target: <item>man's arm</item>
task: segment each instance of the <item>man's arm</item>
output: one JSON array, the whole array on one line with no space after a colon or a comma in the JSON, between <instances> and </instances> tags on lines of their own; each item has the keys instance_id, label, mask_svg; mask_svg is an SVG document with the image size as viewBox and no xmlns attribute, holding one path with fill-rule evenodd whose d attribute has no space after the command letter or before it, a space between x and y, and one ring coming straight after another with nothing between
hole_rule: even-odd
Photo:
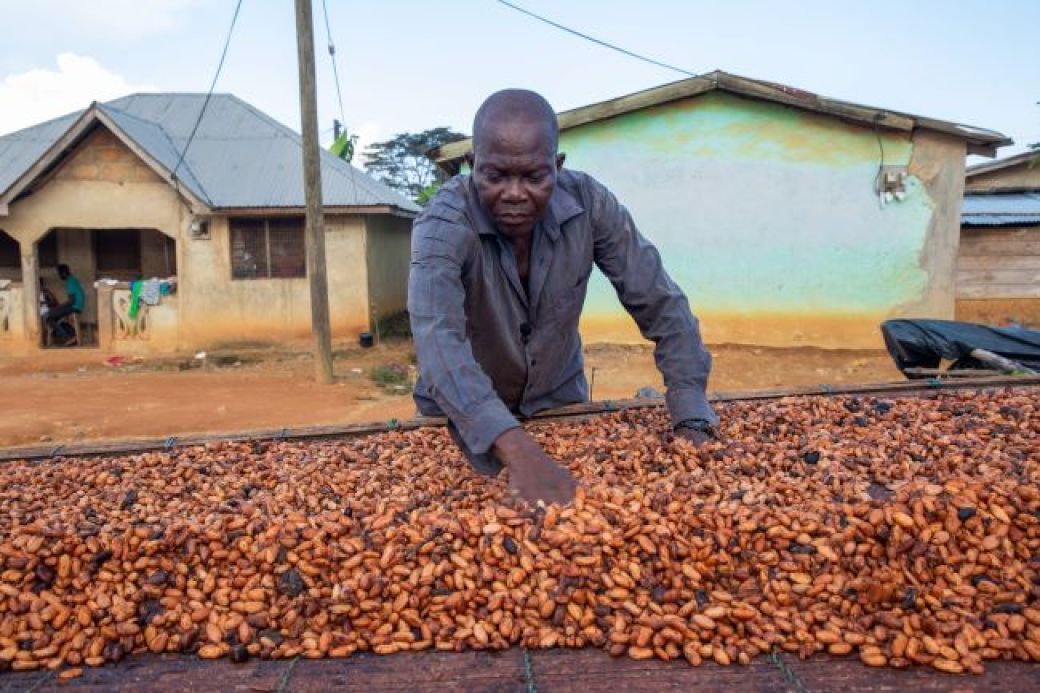
<instances>
[{"instance_id":1,"label":"man's arm","mask_svg":"<svg viewBox=\"0 0 1040 693\"><path fill-rule=\"evenodd\" d=\"M462 276L468 244L473 242L467 230L439 220L421 220L413 229L408 305L420 371L429 385L433 398L458 429L463 440L472 453L483 454L490 449L509 470L509 489L528 502L567 503L574 497L575 483L569 472L549 457L530 435L526 433L498 396L491 381L474 358L466 333L465 296Z\"/></svg>"},{"instance_id":2,"label":"man's arm","mask_svg":"<svg viewBox=\"0 0 1040 693\"><path fill-rule=\"evenodd\" d=\"M475 359L466 333L465 290L462 281L463 266L472 243L477 243L466 228L435 218L419 220L413 228L412 253L408 293L408 307L420 373L429 386L433 398L458 429L463 440L473 453L485 454L505 431L520 425L498 396L491 381Z\"/></svg>"},{"instance_id":3,"label":"man's arm","mask_svg":"<svg viewBox=\"0 0 1040 693\"><path fill-rule=\"evenodd\" d=\"M597 265L612 283L622 304L635 320L643 336L655 343L655 360L667 389L666 399L674 425L687 420L702 420L711 425L717 424L718 419L706 398L707 382L711 367L711 357L702 342L697 319L693 316L686 297L664 270L658 250L637 230L630 214L604 186L589 179L592 186L592 222L594 230L594 257Z\"/></svg>"}]
</instances>

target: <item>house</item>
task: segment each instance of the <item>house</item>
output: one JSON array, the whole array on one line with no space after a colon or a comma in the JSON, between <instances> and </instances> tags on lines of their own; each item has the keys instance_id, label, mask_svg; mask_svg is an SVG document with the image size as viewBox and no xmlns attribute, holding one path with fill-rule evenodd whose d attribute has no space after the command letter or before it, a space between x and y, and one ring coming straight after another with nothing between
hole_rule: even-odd
<instances>
[{"instance_id":1,"label":"house","mask_svg":"<svg viewBox=\"0 0 1040 693\"><path fill-rule=\"evenodd\" d=\"M1015 322L1040 328L1040 152L1032 151L969 167L966 172L957 273L957 319L992 324Z\"/></svg>"},{"instance_id":2,"label":"house","mask_svg":"<svg viewBox=\"0 0 1040 693\"><path fill-rule=\"evenodd\" d=\"M965 156L970 153L991 156L1010 140L1000 133L920 116L839 101L790 87L718 71L558 114L567 166L588 172L606 184L630 210L639 228L661 250L667 270L689 297L707 342L880 349L879 322L894 316L954 317L954 282ZM581 329L587 341L629 341L639 338L605 279L598 275L590 285ZM443 146L430 154L445 172L460 172L469 140Z\"/></svg>"},{"instance_id":3,"label":"house","mask_svg":"<svg viewBox=\"0 0 1040 693\"><path fill-rule=\"evenodd\" d=\"M54 272L58 263L68 264L88 293L81 320L85 336L103 348L124 353L163 351L245 341L271 342L307 336L311 328L304 246L304 200L300 136L233 95L213 95L199 121L206 95L157 93L128 96L0 137L0 351L28 351L42 346L38 301L40 282L63 299L64 291ZM332 335L353 338L379 320L404 309L411 220L419 209L391 189L325 151L321 158ZM132 300L130 280L155 278L168 282L157 303Z\"/></svg>"}]
</instances>

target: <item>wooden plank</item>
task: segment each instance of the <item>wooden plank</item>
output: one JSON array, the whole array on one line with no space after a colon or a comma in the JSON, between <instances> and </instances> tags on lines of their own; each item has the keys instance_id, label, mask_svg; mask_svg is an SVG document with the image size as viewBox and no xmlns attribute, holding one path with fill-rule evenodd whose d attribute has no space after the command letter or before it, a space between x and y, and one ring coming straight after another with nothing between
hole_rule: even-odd
<instances>
[{"instance_id":1,"label":"wooden plank","mask_svg":"<svg viewBox=\"0 0 1040 693\"><path fill-rule=\"evenodd\" d=\"M522 649L514 648L502 652L482 651L470 651L459 653L429 652L396 654L391 656L357 655L344 659L300 660L294 670L285 690L300 693L338 691L364 693L370 691L382 691L436 693L443 691L488 691L494 693L521 693L526 690Z\"/></svg>"},{"instance_id":2,"label":"wooden plank","mask_svg":"<svg viewBox=\"0 0 1040 693\"><path fill-rule=\"evenodd\" d=\"M1040 253L1034 254L1009 253L983 254L958 257L957 266L957 271L990 270L1018 270L1022 269L1040 271Z\"/></svg>"},{"instance_id":3,"label":"wooden plank","mask_svg":"<svg viewBox=\"0 0 1040 693\"><path fill-rule=\"evenodd\" d=\"M957 283L976 284L1021 285L1023 288L1040 285L1040 271L1033 269L994 269L990 270L964 270L957 273Z\"/></svg>"},{"instance_id":4,"label":"wooden plank","mask_svg":"<svg viewBox=\"0 0 1040 693\"><path fill-rule=\"evenodd\" d=\"M78 693L136 692L173 693L181 691L277 691L290 664L288 660L254 660L241 664L232 664L226 660L212 661L184 655L148 655L131 656L116 664L95 668L84 667L84 675L68 682L59 682L53 677L54 672L47 672L44 679L38 671L28 674L0 674L0 691L63 691L74 690Z\"/></svg>"},{"instance_id":5,"label":"wooden plank","mask_svg":"<svg viewBox=\"0 0 1040 693\"><path fill-rule=\"evenodd\" d=\"M557 650L530 652L533 689L541 693L588 693L592 691L612 690L620 692L645 693L669 691L684 691L707 692L753 691L767 693L783 693L788 690L786 681L781 672L764 657L755 658L748 666L721 667L713 663L704 663L699 667L693 668L683 660L668 662L654 660L636 661L627 657L613 658L601 650Z\"/></svg>"},{"instance_id":6,"label":"wooden plank","mask_svg":"<svg viewBox=\"0 0 1040 693\"><path fill-rule=\"evenodd\" d=\"M976 693L1040 690L1040 667L1034 663L1018 662L987 662L984 673L977 676L944 674L928 667L919 666L901 670L896 669L867 667L856 657L840 658L825 656L816 656L807 660L789 659L788 664L808 691L841 691L845 693L857 693L869 691L913 691L917 693L935 693L970 689Z\"/></svg>"},{"instance_id":7,"label":"wooden plank","mask_svg":"<svg viewBox=\"0 0 1040 693\"><path fill-rule=\"evenodd\" d=\"M962 237L958 254L958 258L985 255L1040 256L1040 233L1033 236L1016 236L1005 239L989 238L967 241Z\"/></svg>"},{"instance_id":8,"label":"wooden plank","mask_svg":"<svg viewBox=\"0 0 1040 693\"><path fill-rule=\"evenodd\" d=\"M1021 284L1002 284L987 282L983 282L972 284L965 284L958 281L956 292L956 299L1019 299L1040 298L1040 284L1036 284L1025 286Z\"/></svg>"},{"instance_id":9,"label":"wooden plank","mask_svg":"<svg viewBox=\"0 0 1040 693\"><path fill-rule=\"evenodd\" d=\"M85 670L82 677L60 684L51 672L0 673L0 691L69 691L99 693L110 691L252 691L256 693L354 691L525 693L533 689L541 693L586 693L603 690L643 692L672 691L758 691L780 693L794 689L782 672L764 657L755 658L749 666L720 667L708 662L694 669L682 661L665 662L612 658L599 649L530 651L530 678L524 670L522 649L515 648L499 653L477 652L451 653L421 652L380 657L359 655L344 659L277 661L250 661L242 665L175 655L143 655L130 657L117 664ZM815 656L805 661L785 654L782 660L805 690L855 693L880 690L931 693L968 689L981 693L1040 690L1040 666L1034 663L1011 661L987 662L983 675L954 677L920 665L903 670L867 667L854 657Z\"/></svg>"}]
</instances>

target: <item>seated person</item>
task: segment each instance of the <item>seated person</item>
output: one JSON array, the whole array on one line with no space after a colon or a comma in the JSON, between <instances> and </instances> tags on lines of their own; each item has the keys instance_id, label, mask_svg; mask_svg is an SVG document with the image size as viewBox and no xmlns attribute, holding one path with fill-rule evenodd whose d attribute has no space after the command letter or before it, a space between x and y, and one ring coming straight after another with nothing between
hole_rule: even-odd
<instances>
[{"instance_id":1,"label":"seated person","mask_svg":"<svg viewBox=\"0 0 1040 693\"><path fill-rule=\"evenodd\" d=\"M77 278L71 274L69 267L65 264L59 264L57 268L58 276L63 280L67 298L65 302L49 310L46 317L46 322L57 338L70 339L74 336L68 328L62 321L69 315L82 313L85 302L85 295L81 285Z\"/></svg>"},{"instance_id":2,"label":"seated person","mask_svg":"<svg viewBox=\"0 0 1040 693\"><path fill-rule=\"evenodd\" d=\"M40 278L39 301L39 307L41 318L47 318L50 311L58 306L58 302L52 291L46 287L44 280Z\"/></svg>"}]
</instances>

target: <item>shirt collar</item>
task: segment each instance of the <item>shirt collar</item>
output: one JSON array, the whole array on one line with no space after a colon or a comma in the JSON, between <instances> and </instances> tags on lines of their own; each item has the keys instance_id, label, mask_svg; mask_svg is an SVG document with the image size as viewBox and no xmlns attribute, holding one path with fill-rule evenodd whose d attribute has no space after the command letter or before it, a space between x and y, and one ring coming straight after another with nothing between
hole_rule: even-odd
<instances>
[{"instance_id":1,"label":"shirt collar","mask_svg":"<svg viewBox=\"0 0 1040 693\"><path fill-rule=\"evenodd\" d=\"M557 183L551 196L546 210L541 219L542 224L550 238L554 241L558 240L561 227L564 223L585 211L574 196ZM471 176L467 186L469 195L477 211L477 219L478 231L480 235L499 235L490 216L480 202Z\"/></svg>"}]
</instances>

